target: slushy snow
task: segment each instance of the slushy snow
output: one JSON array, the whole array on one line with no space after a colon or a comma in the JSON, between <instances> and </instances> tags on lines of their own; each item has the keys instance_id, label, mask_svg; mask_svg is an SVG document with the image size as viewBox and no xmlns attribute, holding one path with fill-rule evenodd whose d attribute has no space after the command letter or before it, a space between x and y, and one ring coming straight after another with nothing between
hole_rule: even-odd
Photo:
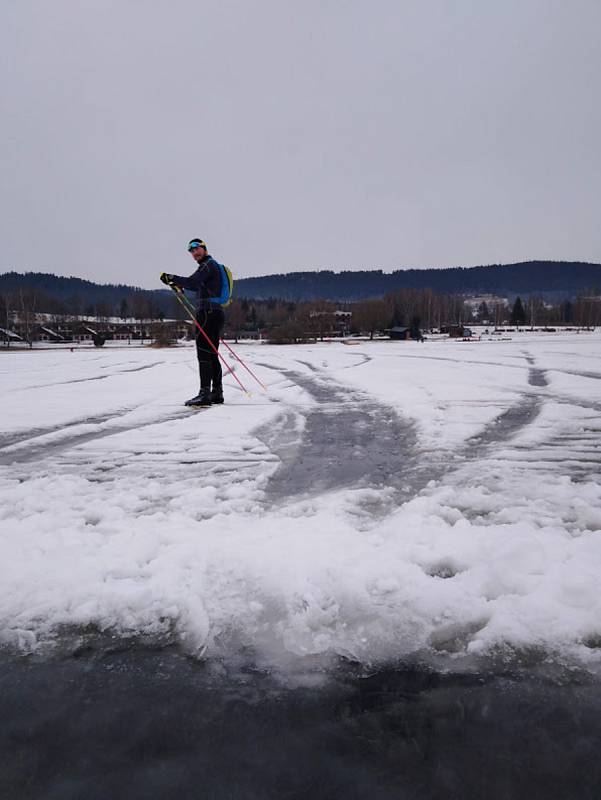
<instances>
[{"instance_id":1,"label":"slushy snow","mask_svg":"<svg viewBox=\"0 0 601 800\"><path fill-rule=\"evenodd\" d=\"M228 658L244 651L268 661L340 655L373 666L417 654L450 660L518 652L595 667L601 651L601 447L601 339L594 333L520 334L507 341L364 342L352 347L336 342L290 347L242 345L237 349L269 389L264 394L240 366L236 373L253 391L247 398L230 376L225 379L226 405L194 412L181 405L197 388L193 346L166 349L114 348L0 353L2 436L0 440L0 642L11 651L37 652L90 632L178 643L191 654ZM365 478L329 487L318 480L299 494L271 493L273 476L302 457L308 418L319 414L327 437L329 415L343 416L348 397L357 405L365 400L365 431L369 440L374 408L384 408L415 433L395 445L407 459L407 474L378 482L366 468ZM340 461L362 458L340 440Z\"/></svg>"}]
</instances>

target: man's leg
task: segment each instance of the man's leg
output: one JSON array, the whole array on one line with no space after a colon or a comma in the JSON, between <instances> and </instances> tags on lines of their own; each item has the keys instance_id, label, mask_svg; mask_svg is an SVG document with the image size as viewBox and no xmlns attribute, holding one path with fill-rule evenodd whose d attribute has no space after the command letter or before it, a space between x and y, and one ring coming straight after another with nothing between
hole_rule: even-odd
<instances>
[{"instance_id":1,"label":"man's leg","mask_svg":"<svg viewBox=\"0 0 601 800\"><path fill-rule=\"evenodd\" d=\"M200 387L198 395L185 402L187 406L211 406L211 384L213 371L212 364L213 349L201 331L197 329L196 336L196 348L199 367ZM198 311L197 316L199 324L206 333L207 321L208 314Z\"/></svg>"},{"instance_id":2,"label":"man's leg","mask_svg":"<svg viewBox=\"0 0 601 800\"><path fill-rule=\"evenodd\" d=\"M206 332L217 351L224 325L224 314L222 308L216 308L207 314ZM213 403L219 404L224 403L222 383L222 366L218 355L215 351L211 351L212 386L211 399Z\"/></svg>"}]
</instances>

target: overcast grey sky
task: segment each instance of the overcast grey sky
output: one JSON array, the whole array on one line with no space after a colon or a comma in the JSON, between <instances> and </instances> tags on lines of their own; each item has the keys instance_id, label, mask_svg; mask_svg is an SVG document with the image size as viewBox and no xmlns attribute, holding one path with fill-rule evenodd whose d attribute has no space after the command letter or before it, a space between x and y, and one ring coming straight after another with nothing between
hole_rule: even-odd
<instances>
[{"instance_id":1,"label":"overcast grey sky","mask_svg":"<svg viewBox=\"0 0 601 800\"><path fill-rule=\"evenodd\" d=\"M90 0L2 0L0 24L2 126L0 200L0 270L32 270L154 287L161 270L190 273L194 265L184 249L189 237L204 236L211 252L239 277L305 269L395 268L486 264L539 258L601 261L601 0Z\"/></svg>"}]
</instances>

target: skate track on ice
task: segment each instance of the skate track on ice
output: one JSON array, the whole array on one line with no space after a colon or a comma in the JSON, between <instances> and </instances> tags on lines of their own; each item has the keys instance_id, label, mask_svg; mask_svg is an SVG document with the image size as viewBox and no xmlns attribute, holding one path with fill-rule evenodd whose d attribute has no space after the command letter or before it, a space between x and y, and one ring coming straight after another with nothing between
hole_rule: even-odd
<instances>
[{"instance_id":1,"label":"skate track on ice","mask_svg":"<svg viewBox=\"0 0 601 800\"><path fill-rule=\"evenodd\" d=\"M391 511L418 492L431 480L437 480L464 461L484 457L497 445L505 443L536 419L545 400L553 399L552 393L525 392L477 435L467 440L463 448L452 453L419 449L414 421L390 405L377 401L365 392L354 390L334 380L327 371L305 361L297 361L305 372L282 368L270 384L282 387L298 386L314 399L316 405L303 414L302 434L298 437L298 407L280 412L275 419L253 431L282 463L267 485L266 501L280 503L353 485L393 490L394 504L388 504ZM171 409L165 414L151 404L122 408L113 413L82 417L64 425L32 428L26 433L0 433L0 463L6 466L60 457L60 463L73 459L72 450L85 443L190 417L191 413L183 408ZM597 463L596 430L591 428L580 437L572 435L541 443L542 452L548 454L549 448L554 448L558 459L568 462L577 471ZM547 387L544 370L538 369L532 356L524 352L523 357L528 366L528 384L533 387ZM74 380L27 385L27 391L47 389L56 386L107 379L111 373ZM555 396L557 402L601 412L601 404ZM151 364L114 370L113 374L153 369L166 361L155 361ZM595 379L601 378L601 373L561 370L566 374ZM148 421L126 421L142 407L147 413ZM355 352L351 355L362 357L362 362L344 369L358 368L371 360L369 355ZM546 463L536 452L530 460ZM271 374L274 370L271 365L258 361ZM502 366L502 362L487 361L488 366ZM241 454L240 463L249 463L249 459ZM505 457L521 458L517 452ZM561 441L568 450L561 454Z\"/></svg>"}]
</instances>

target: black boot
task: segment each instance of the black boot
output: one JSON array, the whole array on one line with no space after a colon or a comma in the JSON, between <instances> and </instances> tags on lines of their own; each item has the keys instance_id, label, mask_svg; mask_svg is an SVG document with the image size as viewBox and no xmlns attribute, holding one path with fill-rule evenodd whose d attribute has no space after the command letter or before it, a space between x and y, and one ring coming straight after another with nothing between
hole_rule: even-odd
<instances>
[{"instance_id":1,"label":"black boot","mask_svg":"<svg viewBox=\"0 0 601 800\"><path fill-rule=\"evenodd\" d=\"M215 385L214 383L211 395L211 402L214 404L224 404L224 399L223 392L221 384Z\"/></svg>"},{"instance_id":2,"label":"black boot","mask_svg":"<svg viewBox=\"0 0 601 800\"><path fill-rule=\"evenodd\" d=\"M211 394L210 390L202 387L198 395L186 401L185 404L186 406L195 407L207 407L211 406Z\"/></svg>"}]
</instances>

